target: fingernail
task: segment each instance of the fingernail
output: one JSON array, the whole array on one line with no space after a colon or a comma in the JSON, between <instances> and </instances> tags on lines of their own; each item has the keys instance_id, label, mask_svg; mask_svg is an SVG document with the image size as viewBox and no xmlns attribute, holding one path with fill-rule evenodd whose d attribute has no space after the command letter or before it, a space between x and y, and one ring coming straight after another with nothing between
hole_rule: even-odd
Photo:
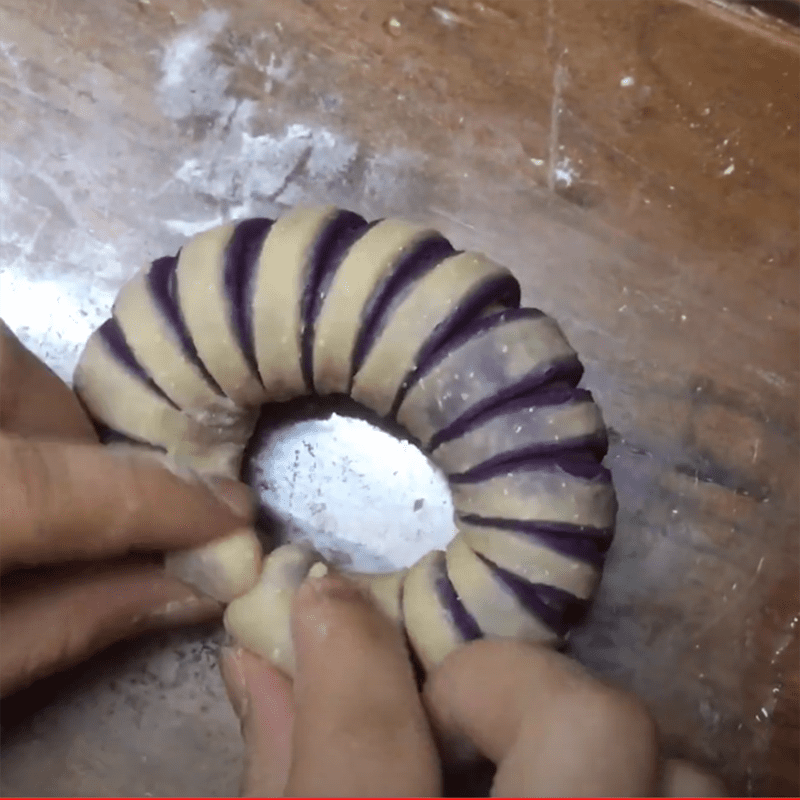
<instances>
[{"instance_id":1,"label":"fingernail","mask_svg":"<svg viewBox=\"0 0 800 800\"><path fill-rule=\"evenodd\" d=\"M246 678L242 661L244 650L240 647L222 647L220 661L220 668L228 697L236 715L240 720L244 720L249 709L250 701Z\"/></svg>"},{"instance_id":2,"label":"fingernail","mask_svg":"<svg viewBox=\"0 0 800 800\"><path fill-rule=\"evenodd\" d=\"M248 520L253 517L255 506L254 499L250 489L246 484L226 478L202 478L204 482L218 499L229 507L237 516Z\"/></svg>"},{"instance_id":3,"label":"fingernail","mask_svg":"<svg viewBox=\"0 0 800 800\"><path fill-rule=\"evenodd\" d=\"M144 615L141 619L150 627L173 627L193 624L220 617L224 611L222 605L208 596L197 594L187 586L181 586L180 590L176 592L174 598Z\"/></svg>"}]
</instances>

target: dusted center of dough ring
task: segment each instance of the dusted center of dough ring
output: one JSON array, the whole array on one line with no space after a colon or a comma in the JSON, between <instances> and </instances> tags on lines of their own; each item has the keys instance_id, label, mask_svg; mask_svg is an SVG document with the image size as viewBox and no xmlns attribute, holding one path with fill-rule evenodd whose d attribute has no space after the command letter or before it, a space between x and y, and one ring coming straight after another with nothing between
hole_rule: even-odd
<instances>
[{"instance_id":1,"label":"dusted center of dough ring","mask_svg":"<svg viewBox=\"0 0 800 800\"><path fill-rule=\"evenodd\" d=\"M239 477L244 450L263 404L310 395L345 394L394 423L399 423L448 477L456 514L457 534L445 551L431 551L409 568L390 574L354 576L405 631L420 662L429 669L461 643L484 636L559 643L579 618L596 587L614 528L616 502L610 473L602 464L608 443L602 417L589 391L578 387L583 367L555 321L537 309L520 307L520 288L512 273L480 254L458 251L437 231L392 218L370 222L350 211L321 207L294 209L277 220L251 219L214 228L191 239L176 256L155 260L122 287L108 320L89 338L74 376L75 389L105 436L162 452L176 466L211 476ZM227 604L226 626L239 641L291 673L293 665L287 614L295 589L321 557L308 548L289 544L275 549L263 562L253 531L241 531L201 549L171 557L169 566L185 579Z\"/></svg>"}]
</instances>

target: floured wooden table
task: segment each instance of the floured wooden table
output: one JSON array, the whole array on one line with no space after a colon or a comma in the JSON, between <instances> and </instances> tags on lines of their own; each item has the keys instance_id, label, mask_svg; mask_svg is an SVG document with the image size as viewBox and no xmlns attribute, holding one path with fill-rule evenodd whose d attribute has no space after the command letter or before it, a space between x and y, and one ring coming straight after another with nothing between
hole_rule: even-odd
<instances>
[{"instance_id":1,"label":"floured wooden table","mask_svg":"<svg viewBox=\"0 0 800 800\"><path fill-rule=\"evenodd\" d=\"M798 556L798 37L790 26L734 13L718 5L653 0L516 2L211 1L98 3L3 0L0 4L0 198L0 314L32 349L69 380L82 343L107 314L117 289L142 263L177 249L190 234L227 220L272 215L301 202L332 202L372 216L396 215L438 226L458 247L481 250L513 269L523 285L523 301L556 316L588 366L584 384L594 392L612 429L611 466L620 498L617 536L591 616L572 639L571 650L593 668L640 693L662 724L667 749L720 769L736 792L797 792ZM238 784L241 743L215 666L220 632L203 628L129 643L3 703L0 789L5 794L231 794ZM390 441L344 413L329 420L297 406L274 424L259 458L260 490L283 537L312 539L347 565L380 570L407 564L446 539L449 505L444 483L414 448ZM354 515L380 537L364 537L349 523Z\"/></svg>"}]
</instances>

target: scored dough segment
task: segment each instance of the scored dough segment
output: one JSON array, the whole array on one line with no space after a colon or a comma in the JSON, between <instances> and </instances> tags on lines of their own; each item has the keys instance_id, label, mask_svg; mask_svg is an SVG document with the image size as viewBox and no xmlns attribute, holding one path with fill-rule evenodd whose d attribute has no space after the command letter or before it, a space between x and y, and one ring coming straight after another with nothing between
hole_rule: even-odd
<instances>
[{"instance_id":1,"label":"scored dough segment","mask_svg":"<svg viewBox=\"0 0 800 800\"><path fill-rule=\"evenodd\" d=\"M532 309L519 309L501 312L477 322L475 330L461 335L458 340L441 348L438 360L420 373L405 397L398 411L397 420L427 447L436 444L435 437L445 436L449 428L478 413L486 407L536 389L556 377L576 383L582 374L576 363L576 355L554 320Z\"/></svg>"},{"instance_id":2,"label":"scored dough segment","mask_svg":"<svg viewBox=\"0 0 800 800\"><path fill-rule=\"evenodd\" d=\"M112 313L119 325L137 361L175 405L191 416L199 417L198 421L207 420L210 412L220 419L229 418L232 424L237 424L243 415L235 403L211 385L199 367L188 358L174 329L158 308L156 299L148 284L151 272L159 269L159 265L154 265L141 271L122 287L113 305Z\"/></svg>"},{"instance_id":3,"label":"scored dough segment","mask_svg":"<svg viewBox=\"0 0 800 800\"><path fill-rule=\"evenodd\" d=\"M348 390L352 376L354 350L363 319L365 305L382 280L386 279L400 260L416 245L435 232L397 220L384 220L372 228L353 244L334 276L315 324L314 359L314 389L321 394L344 393Z\"/></svg>"},{"instance_id":4,"label":"scored dough segment","mask_svg":"<svg viewBox=\"0 0 800 800\"><path fill-rule=\"evenodd\" d=\"M225 250L234 235L235 225L228 224L195 236L182 249L178 259L177 280L179 302L201 359L215 380L229 398L243 407L255 407L264 403L268 396L266 390L248 362L233 327L232 299L227 294L225 284Z\"/></svg>"},{"instance_id":5,"label":"scored dough segment","mask_svg":"<svg viewBox=\"0 0 800 800\"><path fill-rule=\"evenodd\" d=\"M549 453L586 447L603 457L607 446L606 430L598 408L588 391L562 387L554 391L541 392L512 401L471 421L460 434L439 444L432 452L432 456L440 467L452 476L468 474L473 470L486 469L501 462L541 456Z\"/></svg>"},{"instance_id":6,"label":"scored dough segment","mask_svg":"<svg viewBox=\"0 0 800 800\"><path fill-rule=\"evenodd\" d=\"M476 300L487 297L491 300L506 286L513 302L518 302L519 296L518 286L508 270L495 264L481 254L461 253L445 259L438 267L419 280L408 295L398 304L385 328L380 334L354 378L351 397L385 416L391 412L396 397L404 383L418 365L418 357L433 335L442 338L458 323L465 310L475 309ZM509 287L508 279L514 281Z\"/></svg>"},{"instance_id":7,"label":"scored dough segment","mask_svg":"<svg viewBox=\"0 0 800 800\"><path fill-rule=\"evenodd\" d=\"M155 392L116 357L98 330L93 333L87 342L73 379L74 388L93 417L109 428L136 442L141 442L163 450L178 463L182 463L199 471L229 477L238 475L243 448L248 436L240 434L238 442L229 426L220 427L201 423L179 410L164 397Z\"/></svg>"},{"instance_id":8,"label":"scored dough segment","mask_svg":"<svg viewBox=\"0 0 800 800\"><path fill-rule=\"evenodd\" d=\"M296 209L276 221L264 243L254 278L253 305L253 329L259 333L255 338L255 349L259 370L269 395L269 401L284 401L308 392L302 370L301 338L304 324L302 313L302 301L309 275L314 247L325 227L339 211L334 206L320 209Z\"/></svg>"},{"instance_id":9,"label":"scored dough segment","mask_svg":"<svg viewBox=\"0 0 800 800\"><path fill-rule=\"evenodd\" d=\"M111 319L89 337L75 374L75 389L99 427L136 445L162 450L176 467L214 476L239 477L241 459L261 405L309 394L347 393L367 407L402 424L450 479L458 533L445 551L430 552L410 568L383 575L352 574L386 614L402 626L423 668L431 669L459 644L485 635L551 643L561 642L596 588L615 522L616 500L610 473L601 464L608 445L603 419L590 393L577 387L583 368L556 321L535 309L519 307L519 285L510 272L479 253L459 253L436 231L396 219L369 223L357 214L327 206L293 209L277 220L256 219L223 225L192 238L175 257L167 257L138 272L119 292ZM236 639L290 674L295 667L288 619L294 592L322 557L305 546L283 545L263 561L253 532L243 531L216 543L170 557L168 569L228 605L225 623Z\"/></svg>"}]
</instances>

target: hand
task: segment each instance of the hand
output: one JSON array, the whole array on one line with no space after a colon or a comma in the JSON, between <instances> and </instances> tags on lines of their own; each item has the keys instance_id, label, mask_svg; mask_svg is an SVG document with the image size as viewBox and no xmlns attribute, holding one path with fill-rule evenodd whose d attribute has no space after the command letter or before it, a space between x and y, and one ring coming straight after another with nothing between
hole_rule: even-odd
<instances>
[{"instance_id":1,"label":"hand","mask_svg":"<svg viewBox=\"0 0 800 800\"><path fill-rule=\"evenodd\" d=\"M0 696L21 688L42 676L75 663L119 639L160 627L201 621L221 615L220 605L165 574L160 563L162 551L196 546L249 523L252 505L247 488L229 480L212 485L180 479L150 456L128 450L101 447L92 425L71 390L20 343L7 326L0 321L0 575L0 627L3 639L0 651Z\"/></svg>"},{"instance_id":2,"label":"hand","mask_svg":"<svg viewBox=\"0 0 800 800\"><path fill-rule=\"evenodd\" d=\"M689 793L698 796L720 796L723 786L681 761L659 765L656 728L648 713L635 698L593 678L577 663L549 649L507 640L482 640L457 649L429 677L420 695L401 633L345 579L332 575L306 579L298 590L291 615L297 667L294 685L271 665L239 648L224 651L221 666L229 696L241 723L246 752L243 792L244 796L433 796L442 792L442 764L450 772L473 768L481 757L497 764L491 794L498 796L614 796Z\"/></svg>"}]
</instances>

